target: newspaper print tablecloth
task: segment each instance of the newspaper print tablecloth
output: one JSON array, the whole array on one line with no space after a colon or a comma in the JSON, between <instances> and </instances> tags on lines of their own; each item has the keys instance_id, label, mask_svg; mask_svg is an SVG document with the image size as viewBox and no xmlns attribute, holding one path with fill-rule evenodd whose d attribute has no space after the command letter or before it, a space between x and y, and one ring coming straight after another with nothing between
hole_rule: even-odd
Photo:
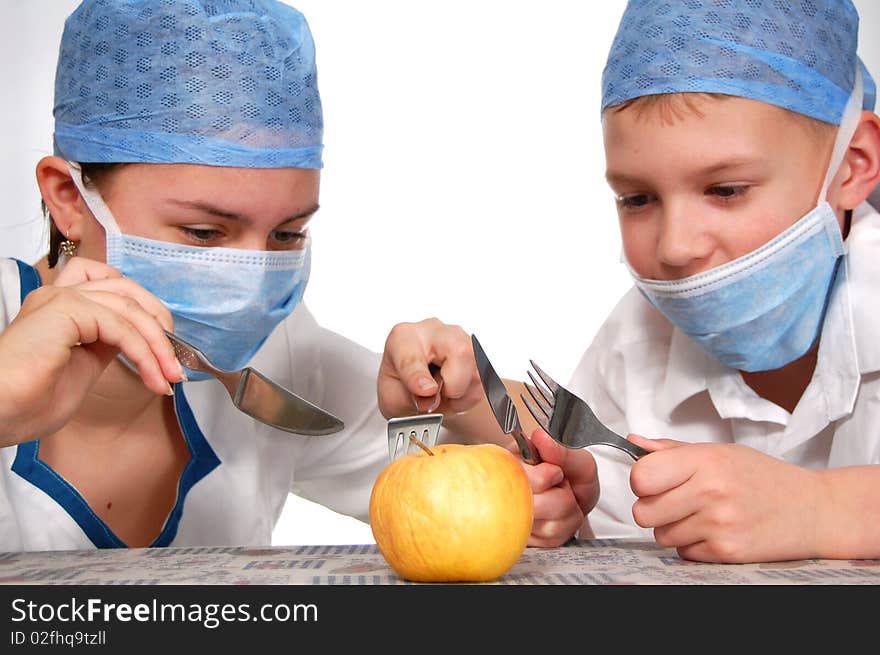
<instances>
[{"instance_id":1,"label":"newspaper print tablecloth","mask_svg":"<svg viewBox=\"0 0 880 655\"><path fill-rule=\"evenodd\" d=\"M374 545L361 545L248 548L172 548L0 553L0 584L65 585L114 584L131 585L267 584L272 585L381 585L411 584L395 575ZM543 585L569 585L674 584L682 585L719 584L802 585L806 584L857 585L880 584L880 560L814 560L738 565L705 564L682 560L673 549L664 549L651 542L620 540L583 541L552 549L527 548L517 563L496 584Z\"/></svg>"}]
</instances>

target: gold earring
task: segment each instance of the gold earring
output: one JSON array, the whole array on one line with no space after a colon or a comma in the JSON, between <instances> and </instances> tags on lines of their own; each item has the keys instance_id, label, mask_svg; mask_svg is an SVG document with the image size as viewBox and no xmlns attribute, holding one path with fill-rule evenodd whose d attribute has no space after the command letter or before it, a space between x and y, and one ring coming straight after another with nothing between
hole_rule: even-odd
<instances>
[{"instance_id":1,"label":"gold earring","mask_svg":"<svg viewBox=\"0 0 880 655\"><path fill-rule=\"evenodd\" d=\"M69 238L69 229L65 234L65 240L61 242L58 252L58 257L57 266L60 270L67 262L71 258L75 256L78 248L78 242L72 241Z\"/></svg>"}]
</instances>

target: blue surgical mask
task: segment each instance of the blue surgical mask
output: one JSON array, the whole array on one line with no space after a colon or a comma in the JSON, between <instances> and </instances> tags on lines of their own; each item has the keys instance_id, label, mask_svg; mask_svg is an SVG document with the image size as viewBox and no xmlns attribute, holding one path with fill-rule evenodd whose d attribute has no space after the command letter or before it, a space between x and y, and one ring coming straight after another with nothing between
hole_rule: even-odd
<instances>
[{"instance_id":1,"label":"blue surgical mask","mask_svg":"<svg viewBox=\"0 0 880 655\"><path fill-rule=\"evenodd\" d=\"M825 198L828 187L842 160L858 122L862 99L861 79L859 74L841 123L818 205L789 228L756 250L719 267L683 279L663 281L641 278L630 268L636 285L643 295L674 324L697 343L711 356L729 367L748 372L778 369L806 354L815 344L820 333L831 288L839 270L845 249L836 214Z\"/></svg>"},{"instance_id":2,"label":"blue surgical mask","mask_svg":"<svg viewBox=\"0 0 880 655\"><path fill-rule=\"evenodd\" d=\"M190 246L122 234L115 219L99 193L84 186L78 164L69 163L73 179L88 207L106 232L106 263L135 281L162 301L173 315L175 332L201 350L219 367L228 370L236 370L246 366L277 325L292 312L303 296L310 270L310 247L293 251L257 251L241 249ZM209 379L207 374L186 370L189 380Z\"/></svg>"}]
</instances>

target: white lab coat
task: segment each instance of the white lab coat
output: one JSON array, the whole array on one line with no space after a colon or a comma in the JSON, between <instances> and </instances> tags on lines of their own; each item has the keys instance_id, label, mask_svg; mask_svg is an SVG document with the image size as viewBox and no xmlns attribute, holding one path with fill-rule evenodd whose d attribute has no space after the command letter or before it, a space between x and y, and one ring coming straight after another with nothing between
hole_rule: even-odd
<instances>
[{"instance_id":1,"label":"white lab coat","mask_svg":"<svg viewBox=\"0 0 880 655\"><path fill-rule=\"evenodd\" d=\"M635 433L654 438L664 437L689 442L740 443L806 468L821 469L880 463L880 305L876 300L880 282L880 215L866 202L855 210L843 266L834 284L822 330L815 374L793 414L758 396L737 372L715 361L672 324L634 288L625 295L598 332L572 376L570 389L587 400L603 423L620 434ZM587 519L598 538L629 537L652 538L652 533L635 525L631 510L636 499L628 484L632 459L613 448L598 446L588 448L597 459L601 500Z\"/></svg>"},{"instance_id":2,"label":"white lab coat","mask_svg":"<svg viewBox=\"0 0 880 655\"><path fill-rule=\"evenodd\" d=\"M367 521L369 496L375 478L388 461L386 424L377 407L375 383L381 356L319 326L302 303L287 320L279 325L252 361L252 366L345 421L345 429L335 435L307 437L286 433L261 424L234 408L224 387L214 380L179 384L174 398L179 420L193 458L182 476L176 505L154 546L246 545L269 546L273 529L290 491L341 513ZM124 545L90 509L75 489L38 460L38 441L0 449L0 551L83 549ZM5 327L20 309L20 265L13 260L0 260L0 329ZM24 266L26 284L35 272Z\"/></svg>"}]
</instances>

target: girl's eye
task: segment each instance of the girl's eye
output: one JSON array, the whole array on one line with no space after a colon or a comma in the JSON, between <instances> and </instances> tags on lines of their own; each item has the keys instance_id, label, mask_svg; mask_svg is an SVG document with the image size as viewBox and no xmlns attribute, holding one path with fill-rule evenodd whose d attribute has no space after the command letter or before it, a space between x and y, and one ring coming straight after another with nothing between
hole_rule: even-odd
<instances>
[{"instance_id":1,"label":"girl's eye","mask_svg":"<svg viewBox=\"0 0 880 655\"><path fill-rule=\"evenodd\" d=\"M223 236L219 230L208 228L196 228L181 226L180 229L189 238L198 243L207 243Z\"/></svg>"},{"instance_id":2,"label":"girl's eye","mask_svg":"<svg viewBox=\"0 0 880 655\"><path fill-rule=\"evenodd\" d=\"M723 200L732 199L745 193L749 187L745 185L719 185L710 187L706 191L707 195L713 195Z\"/></svg>"},{"instance_id":3,"label":"girl's eye","mask_svg":"<svg viewBox=\"0 0 880 655\"><path fill-rule=\"evenodd\" d=\"M301 247L304 243L307 237L308 231L305 229L298 231L284 231L280 230L272 232L272 239L274 240L286 248L294 248Z\"/></svg>"},{"instance_id":4,"label":"girl's eye","mask_svg":"<svg viewBox=\"0 0 880 655\"><path fill-rule=\"evenodd\" d=\"M650 203L654 198L650 194L639 193L641 194L623 195L617 196L616 200L619 206L623 208L636 209L643 207Z\"/></svg>"}]
</instances>

